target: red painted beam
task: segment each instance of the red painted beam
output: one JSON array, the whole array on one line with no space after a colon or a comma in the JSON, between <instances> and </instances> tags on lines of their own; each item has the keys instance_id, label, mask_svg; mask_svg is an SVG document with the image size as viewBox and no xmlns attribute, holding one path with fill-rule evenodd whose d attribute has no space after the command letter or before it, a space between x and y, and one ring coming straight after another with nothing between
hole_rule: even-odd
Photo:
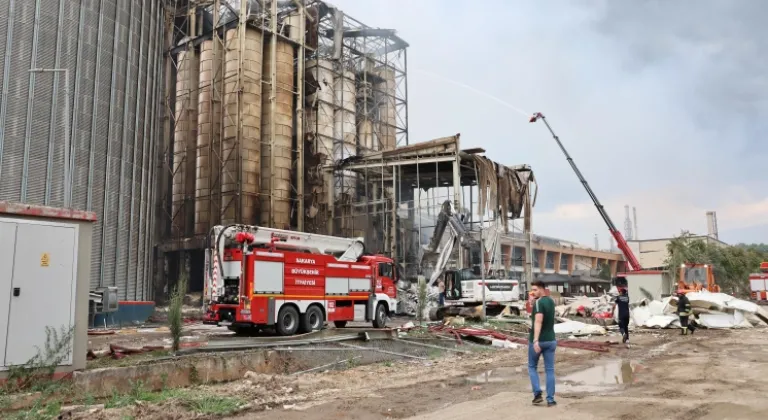
<instances>
[{"instance_id":1,"label":"red painted beam","mask_svg":"<svg viewBox=\"0 0 768 420\"><path fill-rule=\"evenodd\" d=\"M94 222L98 220L95 212L36 205L26 204L4 201L0 201L0 215L5 214L33 217L61 219L84 221Z\"/></svg>"}]
</instances>

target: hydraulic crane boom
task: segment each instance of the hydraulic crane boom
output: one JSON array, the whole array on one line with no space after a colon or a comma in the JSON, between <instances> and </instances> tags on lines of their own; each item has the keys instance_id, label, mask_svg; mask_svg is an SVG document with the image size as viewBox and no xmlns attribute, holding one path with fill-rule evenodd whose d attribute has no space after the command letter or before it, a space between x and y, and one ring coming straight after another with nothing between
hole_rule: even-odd
<instances>
[{"instance_id":1,"label":"hydraulic crane boom","mask_svg":"<svg viewBox=\"0 0 768 420\"><path fill-rule=\"evenodd\" d=\"M565 156L568 162L587 192L605 223L608 227L610 232L616 241L618 247L622 252L628 264L630 271L636 271L642 269L639 262L630 248L627 242L621 233L616 227L593 191L556 134L548 123L544 115L540 113L536 113L530 118L529 122L533 123L540 120L544 123Z\"/></svg>"}]
</instances>

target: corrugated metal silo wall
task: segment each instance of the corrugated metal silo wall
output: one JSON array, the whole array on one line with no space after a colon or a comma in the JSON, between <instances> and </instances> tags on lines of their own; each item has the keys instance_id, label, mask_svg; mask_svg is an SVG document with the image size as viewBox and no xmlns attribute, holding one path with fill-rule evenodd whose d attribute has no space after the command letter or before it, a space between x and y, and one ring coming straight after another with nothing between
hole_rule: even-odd
<instances>
[{"instance_id":1,"label":"corrugated metal silo wall","mask_svg":"<svg viewBox=\"0 0 768 420\"><path fill-rule=\"evenodd\" d=\"M91 287L118 285L121 299L136 300L151 299L151 223L155 173L154 152L159 133L160 96L162 89L163 9L159 0L0 0L0 73L2 101L0 108L0 200L59 206L64 204L64 163L66 92L64 74L28 72L31 68L68 69L72 144L72 207L96 212L99 221L94 228Z\"/></svg>"}]
</instances>

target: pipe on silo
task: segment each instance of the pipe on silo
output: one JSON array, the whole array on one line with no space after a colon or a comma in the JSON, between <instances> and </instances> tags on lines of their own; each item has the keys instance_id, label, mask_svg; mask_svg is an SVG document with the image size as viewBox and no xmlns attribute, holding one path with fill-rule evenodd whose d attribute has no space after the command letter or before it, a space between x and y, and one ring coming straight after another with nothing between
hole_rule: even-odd
<instances>
[{"instance_id":1,"label":"pipe on silo","mask_svg":"<svg viewBox=\"0 0 768 420\"><path fill-rule=\"evenodd\" d=\"M261 32L252 28L246 28L243 48L242 69L240 69L240 40L236 29L228 30L226 35L224 107L222 111L224 134L222 141L222 158L225 162L222 171L222 224L240 223L255 224L258 207L258 194L260 189L261 121L261 77L263 53L263 37ZM242 113L241 117L242 131L238 148L238 95L242 95ZM242 71L242 87L238 83L238 71ZM242 196L238 187L238 180L241 180ZM241 211L239 219L237 209L238 203ZM238 156L238 149L243 153Z\"/></svg>"},{"instance_id":2,"label":"pipe on silo","mask_svg":"<svg viewBox=\"0 0 768 420\"><path fill-rule=\"evenodd\" d=\"M335 140L333 158L337 162L356 155L357 138L356 115L356 96L355 75L352 71L344 69L335 74L334 84L335 102L336 108L334 116L334 136ZM337 199L343 194L347 195L350 199L356 197L356 187L357 173L350 171L341 171L336 182L337 189L336 194Z\"/></svg>"},{"instance_id":3,"label":"pipe on silo","mask_svg":"<svg viewBox=\"0 0 768 420\"><path fill-rule=\"evenodd\" d=\"M317 166L307 174L312 183L312 193L316 200L317 207L310 208L308 215L312 219L316 219L319 223L323 223L329 213L329 191L325 183L322 167L331 163L333 158L334 142L334 82L333 63L327 60L308 60L306 64L306 80L312 80L314 91L307 98L310 104L307 114L306 130L313 142L311 145L312 151L316 158Z\"/></svg>"},{"instance_id":4,"label":"pipe on silo","mask_svg":"<svg viewBox=\"0 0 768 420\"><path fill-rule=\"evenodd\" d=\"M341 60L343 47L344 16L344 12L339 9L334 9L334 18L333 47L334 45L333 56L334 60Z\"/></svg>"},{"instance_id":5,"label":"pipe on silo","mask_svg":"<svg viewBox=\"0 0 768 420\"><path fill-rule=\"evenodd\" d=\"M312 112L308 116L308 126L316 131L315 136L314 153L322 155L321 162L326 165L333 158L334 142L334 103L335 99L334 92L334 79L333 66L331 62L326 60L311 60L306 63L307 70L315 79L318 85L318 90L314 93L315 101L315 106Z\"/></svg>"},{"instance_id":6,"label":"pipe on silo","mask_svg":"<svg viewBox=\"0 0 768 420\"><path fill-rule=\"evenodd\" d=\"M261 175L261 225L282 229L290 229L291 214L292 168L292 150L294 99L294 46L278 38L276 45L275 62L276 66L275 97L270 99L270 95L262 95L262 109ZM264 48L263 72L264 89L272 84L271 75L272 55L271 48ZM272 120L271 100L275 100L274 115L274 124ZM274 127L274 150L272 150L272 127ZM273 220L269 220L271 212Z\"/></svg>"},{"instance_id":7,"label":"pipe on silo","mask_svg":"<svg viewBox=\"0 0 768 420\"><path fill-rule=\"evenodd\" d=\"M177 226L182 233L187 233L190 225L192 199L195 195L195 172L197 140L196 141L198 94L198 74L199 61L197 55L192 51L182 51L178 54L177 67L175 113L176 118L174 132L172 196L172 206L173 224Z\"/></svg>"}]
</instances>

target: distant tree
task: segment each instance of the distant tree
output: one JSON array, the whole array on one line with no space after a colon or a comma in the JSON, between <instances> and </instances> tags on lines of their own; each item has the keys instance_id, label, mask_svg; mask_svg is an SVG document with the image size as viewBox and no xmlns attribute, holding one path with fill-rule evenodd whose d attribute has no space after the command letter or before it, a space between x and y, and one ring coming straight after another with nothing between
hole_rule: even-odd
<instances>
[{"instance_id":1,"label":"distant tree","mask_svg":"<svg viewBox=\"0 0 768 420\"><path fill-rule=\"evenodd\" d=\"M599 271L597 276L599 279L606 280L611 280L612 278L610 265L608 264L603 264L599 267Z\"/></svg>"},{"instance_id":2,"label":"distant tree","mask_svg":"<svg viewBox=\"0 0 768 420\"><path fill-rule=\"evenodd\" d=\"M762 244L741 244L734 246L724 246L707 242L699 237L695 237L689 232L683 231L680 236L674 238L667 245L668 256L665 265L672 279L678 279L680 266L685 263L706 264L712 264L716 281L723 292L736 294L744 296L748 294L748 276L759 269L760 262L768 260L768 245Z\"/></svg>"},{"instance_id":3,"label":"distant tree","mask_svg":"<svg viewBox=\"0 0 768 420\"><path fill-rule=\"evenodd\" d=\"M766 254L768 254L768 244L763 243L755 244L749 244L741 243L736 245L737 247L742 248L748 250L753 250Z\"/></svg>"}]
</instances>

